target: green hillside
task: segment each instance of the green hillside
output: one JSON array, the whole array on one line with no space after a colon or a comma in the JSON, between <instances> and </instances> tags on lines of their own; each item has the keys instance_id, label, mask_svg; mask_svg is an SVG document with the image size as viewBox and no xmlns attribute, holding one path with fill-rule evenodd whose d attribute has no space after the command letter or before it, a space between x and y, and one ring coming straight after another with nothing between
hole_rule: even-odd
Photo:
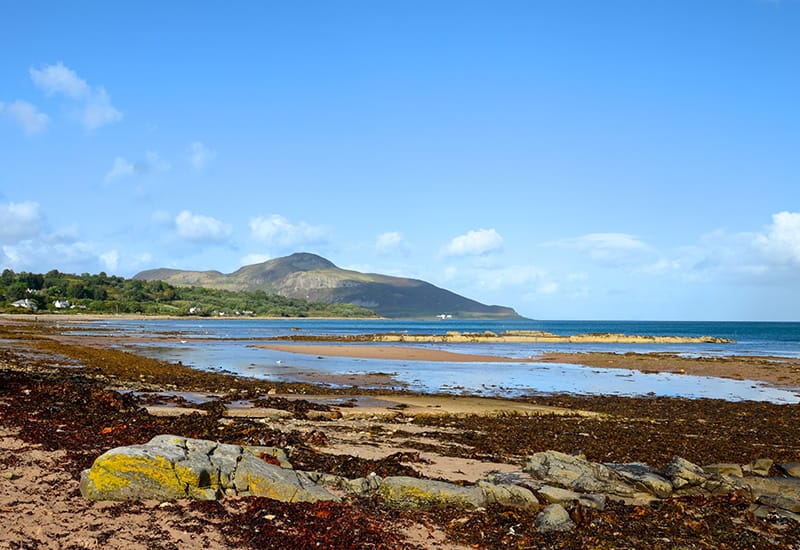
<instances>
[{"instance_id":1,"label":"green hillside","mask_svg":"<svg viewBox=\"0 0 800 550\"><path fill-rule=\"evenodd\" d=\"M96 275L85 274L79 275L61 273L55 270L43 275L25 272L17 273L7 269L0 276L0 310L13 313L35 313L50 312L73 313L102 313L160 315L305 317L376 317L373 311L349 304L332 304L282 296L262 290L243 291L239 292L195 286L176 286L160 280L132 280L100 273Z\"/></svg>"}]
</instances>

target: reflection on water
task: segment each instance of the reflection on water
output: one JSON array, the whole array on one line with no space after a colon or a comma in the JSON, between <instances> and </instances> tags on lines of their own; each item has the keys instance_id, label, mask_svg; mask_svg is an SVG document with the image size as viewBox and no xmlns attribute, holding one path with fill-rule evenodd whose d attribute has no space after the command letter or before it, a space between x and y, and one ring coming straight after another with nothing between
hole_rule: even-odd
<instances>
[{"instance_id":1,"label":"reflection on water","mask_svg":"<svg viewBox=\"0 0 800 550\"><path fill-rule=\"evenodd\" d=\"M406 388L413 391L512 397L529 394L558 393L621 395L639 395L701 397L730 400L755 400L779 403L798 403L800 398L796 392L772 388L755 382L672 374L644 374L637 371L583 367L578 365L542 363L470 363L411 361L318 356L289 353L253 347L247 341L189 341L184 339L185 343L176 340L174 345L138 344L129 348L149 356L208 370L221 370L244 376L273 381L308 382L317 377L336 376L338 381L343 376L354 378L352 385L371 387L357 378L372 373L390 373L393 381L380 387ZM448 350L525 357L531 350L523 348L512 349L495 347L460 349L456 346L447 346Z\"/></svg>"}]
</instances>

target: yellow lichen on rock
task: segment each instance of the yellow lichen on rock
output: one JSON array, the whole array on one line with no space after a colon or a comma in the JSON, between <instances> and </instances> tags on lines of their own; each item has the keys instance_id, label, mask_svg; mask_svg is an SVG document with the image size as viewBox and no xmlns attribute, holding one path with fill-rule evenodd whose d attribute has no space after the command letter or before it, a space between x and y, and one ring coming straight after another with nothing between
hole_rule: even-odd
<instances>
[{"instance_id":1,"label":"yellow lichen on rock","mask_svg":"<svg viewBox=\"0 0 800 550\"><path fill-rule=\"evenodd\" d=\"M163 456L153 456L145 453L137 452L135 453L107 453L98 457L93 466L81 479L81 493L89 499L102 494L104 499L125 500L142 496L148 488L158 487L159 492L171 498L186 497L186 484L180 481L171 463Z\"/></svg>"},{"instance_id":2,"label":"yellow lichen on rock","mask_svg":"<svg viewBox=\"0 0 800 550\"><path fill-rule=\"evenodd\" d=\"M379 494L390 504L399 507L428 507L451 506L462 508L475 508L485 505L486 500L480 488L476 487L463 487L444 482L425 480L403 476L385 477L378 490Z\"/></svg>"}]
</instances>

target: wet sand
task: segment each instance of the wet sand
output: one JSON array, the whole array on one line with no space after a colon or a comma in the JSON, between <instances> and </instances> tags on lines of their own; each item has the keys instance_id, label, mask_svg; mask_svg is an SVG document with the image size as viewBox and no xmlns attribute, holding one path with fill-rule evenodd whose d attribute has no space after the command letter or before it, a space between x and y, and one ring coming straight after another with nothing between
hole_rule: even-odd
<instances>
[{"instance_id":1,"label":"wet sand","mask_svg":"<svg viewBox=\"0 0 800 550\"><path fill-rule=\"evenodd\" d=\"M266 344L255 346L261 348L291 353L322 356L330 356L375 359L446 362L511 362L530 361L526 358L524 359L496 356L457 353L442 350L393 345L308 344Z\"/></svg>"},{"instance_id":2,"label":"wet sand","mask_svg":"<svg viewBox=\"0 0 800 550\"><path fill-rule=\"evenodd\" d=\"M545 362L579 364L591 367L636 370L645 373L669 373L743 380L759 381L779 387L800 388L800 359L781 357L742 356L706 357L684 357L676 354L662 353L630 353L620 354L593 352L591 353L550 353L537 357L537 361Z\"/></svg>"}]
</instances>

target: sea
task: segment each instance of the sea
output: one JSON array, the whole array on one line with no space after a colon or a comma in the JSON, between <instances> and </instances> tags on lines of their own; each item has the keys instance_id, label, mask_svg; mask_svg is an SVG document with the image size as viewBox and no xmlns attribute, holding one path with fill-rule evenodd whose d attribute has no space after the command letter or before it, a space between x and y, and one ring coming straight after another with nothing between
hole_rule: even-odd
<instances>
[{"instance_id":1,"label":"sea","mask_svg":"<svg viewBox=\"0 0 800 550\"><path fill-rule=\"evenodd\" d=\"M448 331L501 333L510 330L539 330L561 335L600 333L664 336L710 336L731 339L735 343L637 344L603 343L539 343L417 344L412 345L463 353L503 356L522 359L550 352L673 353L691 357L742 355L800 358L800 322L575 321L509 320L488 321L448 319L431 321L403 320L237 319L189 318L176 320L133 320L103 319L85 323L80 333L126 335L119 347L141 354L206 370L272 381L306 382L322 376L348 381L340 385L367 387L358 377L368 374L383 374L390 378L394 388L420 392L506 397L563 393L581 395L660 396L768 401L778 403L800 403L800 388L776 388L756 382L673 374L647 374L636 371L587 367L579 365L523 362L491 363L410 361L335 357L287 353L255 347L261 340L284 336L340 336L383 333L414 334L444 334Z\"/></svg>"}]
</instances>

